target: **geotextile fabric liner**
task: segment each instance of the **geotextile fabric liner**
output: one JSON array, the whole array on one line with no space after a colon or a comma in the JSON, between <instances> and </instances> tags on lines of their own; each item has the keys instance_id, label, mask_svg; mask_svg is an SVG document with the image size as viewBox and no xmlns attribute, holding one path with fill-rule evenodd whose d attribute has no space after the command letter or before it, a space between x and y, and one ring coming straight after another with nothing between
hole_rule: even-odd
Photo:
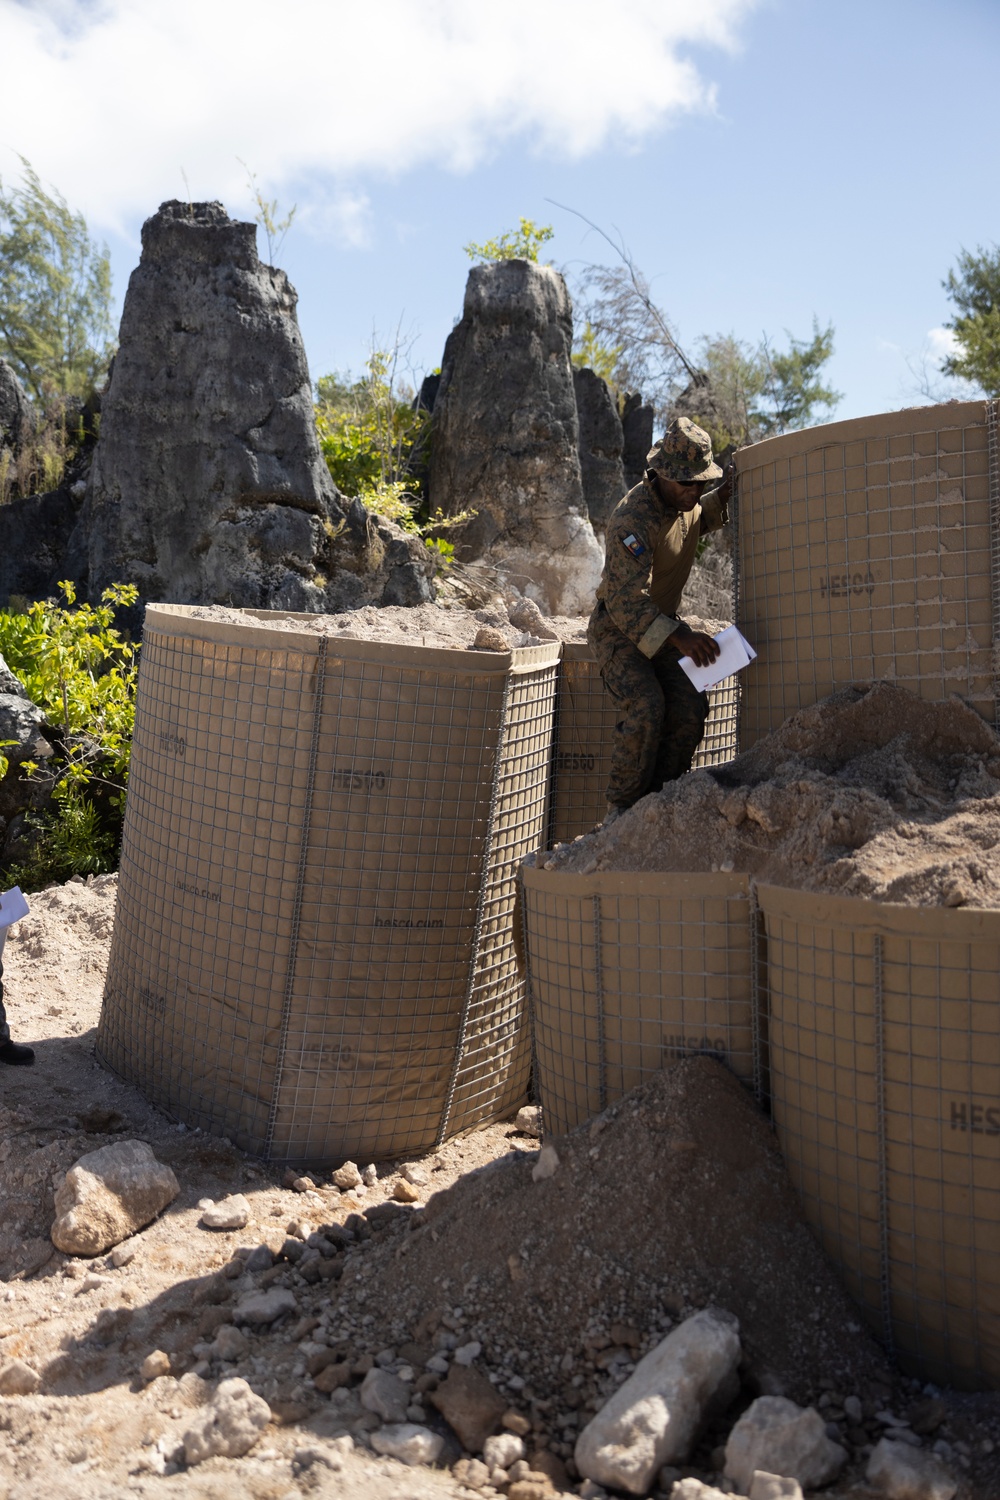
<instances>
[{"instance_id":1,"label":"geotextile fabric liner","mask_svg":"<svg viewBox=\"0 0 1000 1500\"><path fill-rule=\"evenodd\" d=\"M604 818L616 710L602 683L599 668L588 645L573 642L562 646L557 693L555 742L553 751L551 797L547 842L550 847L589 832ZM718 765L733 759L737 752L739 686L737 678L731 677L709 690L710 710L703 739L692 763L694 768Z\"/></svg>"},{"instance_id":2,"label":"geotextile fabric liner","mask_svg":"<svg viewBox=\"0 0 1000 1500\"><path fill-rule=\"evenodd\" d=\"M547 1134L561 1134L585 1121L666 1066L691 1053L708 1053L724 1061L750 1087L760 1087L760 1052L755 1003L756 917L746 876L735 874L594 873L587 876L526 866L521 871L525 953L529 982L537 1086Z\"/></svg>"},{"instance_id":3,"label":"geotextile fabric liner","mask_svg":"<svg viewBox=\"0 0 1000 1500\"><path fill-rule=\"evenodd\" d=\"M996 404L979 401L938 405L835 423L766 440L737 452L737 620L760 654L744 678L739 744L746 749L796 711L853 682L887 679L925 698L943 699L956 692L992 723L998 710L992 640L1000 633L1000 462L997 455Z\"/></svg>"},{"instance_id":4,"label":"geotextile fabric liner","mask_svg":"<svg viewBox=\"0 0 1000 1500\"><path fill-rule=\"evenodd\" d=\"M102 1060L173 1114L272 1160L369 1160L418 1150L515 1107L526 1093L530 1062L523 992L510 939L516 867L544 837L558 645L492 653L338 639L311 631L268 628L268 612L246 612L246 625L197 618L188 607L154 605L147 608L115 927L97 1046Z\"/></svg>"},{"instance_id":5,"label":"geotextile fabric liner","mask_svg":"<svg viewBox=\"0 0 1000 1500\"><path fill-rule=\"evenodd\" d=\"M923 1378L969 1388L1000 1387L1000 911L916 908L757 886L766 934L771 1104L781 1149L811 1225L877 1332L908 1369Z\"/></svg>"}]
</instances>

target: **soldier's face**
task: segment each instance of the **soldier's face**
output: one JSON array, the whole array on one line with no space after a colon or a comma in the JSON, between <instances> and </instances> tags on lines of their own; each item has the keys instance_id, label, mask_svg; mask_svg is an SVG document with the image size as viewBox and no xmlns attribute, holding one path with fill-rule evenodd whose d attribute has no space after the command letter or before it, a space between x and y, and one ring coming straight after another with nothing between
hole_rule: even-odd
<instances>
[{"instance_id":1,"label":"soldier's face","mask_svg":"<svg viewBox=\"0 0 1000 1500\"><path fill-rule=\"evenodd\" d=\"M662 475L656 475L662 499L676 509L682 511L690 511L699 501L706 487L706 482L696 482L684 483L669 479Z\"/></svg>"}]
</instances>

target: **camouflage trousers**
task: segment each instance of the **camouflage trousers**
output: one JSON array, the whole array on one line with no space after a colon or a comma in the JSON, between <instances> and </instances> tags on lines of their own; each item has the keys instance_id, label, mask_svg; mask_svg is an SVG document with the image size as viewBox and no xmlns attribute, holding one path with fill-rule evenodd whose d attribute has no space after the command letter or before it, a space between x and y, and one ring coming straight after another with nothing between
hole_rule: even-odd
<instances>
[{"instance_id":1,"label":"camouflage trousers","mask_svg":"<svg viewBox=\"0 0 1000 1500\"><path fill-rule=\"evenodd\" d=\"M606 795L609 803L627 807L688 771L701 740L709 710L708 694L697 691L679 665L679 652L664 645L651 661L614 626L600 600L588 626L588 638L597 660L605 688L615 705L617 721L614 732L611 769Z\"/></svg>"}]
</instances>

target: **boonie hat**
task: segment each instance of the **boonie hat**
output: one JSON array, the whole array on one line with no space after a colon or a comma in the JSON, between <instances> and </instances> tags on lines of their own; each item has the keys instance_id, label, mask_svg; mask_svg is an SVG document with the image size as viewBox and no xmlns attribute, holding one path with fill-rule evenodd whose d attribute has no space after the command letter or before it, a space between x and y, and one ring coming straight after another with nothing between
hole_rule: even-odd
<instances>
[{"instance_id":1,"label":"boonie hat","mask_svg":"<svg viewBox=\"0 0 1000 1500\"><path fill-rule=\"evenodd\" d=\"M670 423L663 438L647 453L646 466L668 478L683 483L700 482L722 477L723 471L713 460L711 439L707 432L688 418L678 417Z\"/></svg>"}]
</instances>

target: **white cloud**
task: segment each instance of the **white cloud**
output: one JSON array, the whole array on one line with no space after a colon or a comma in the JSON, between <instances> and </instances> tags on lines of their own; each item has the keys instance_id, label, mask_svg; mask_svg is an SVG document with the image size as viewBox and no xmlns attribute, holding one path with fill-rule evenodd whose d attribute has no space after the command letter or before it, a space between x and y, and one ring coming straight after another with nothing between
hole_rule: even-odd
<instances>
[{"instance_id":1,"label":"white cloud","mask_svg":"<svg viewBox=\"0 0 1000 1500\"><path fill-rule=\"evenodd\" d=\"M932 358L939 362L956 352L958 348L958 341L953 330L940 326L929 329L926 336L929 353Z\"/></svg>"},{"instance_id":2,"label":"white cloud","mask_svg":"<svg viewBox=\"0 0 1000 1500\"><path fill-rule=\"evenodd\" d=\"M16 176L18 151L98 228L121 228L168 197L192 195L246 205L245 160L270 195L293 183L333 181L317 198L312 225L355 244L367 234L367 203L355 184L370 173L397 173L427 163L464 171L513 140L547 153L577 159L610 142L634 144L681 113L713 108L714 90L685 51L691 45L732 50L753 0L505 0L502 5L473 0L284 0L66 0L0 0L0 48L4 81L0 99L0 169Z\"/></svg>"},{"instance_id":3,"label":"white cloud","mask_svg":"<svg viewBox=\"0 0 1000 1500\"><path fill-rule=\"evenodd\" d=\"M297 209L295 219L296 228L302 228L308 233L346 248L363 248L371 242L372 216L370 200L366 193L345 188L328 193L321 190L309 195L301 210Z\"/></svg>"}]
</instances>

